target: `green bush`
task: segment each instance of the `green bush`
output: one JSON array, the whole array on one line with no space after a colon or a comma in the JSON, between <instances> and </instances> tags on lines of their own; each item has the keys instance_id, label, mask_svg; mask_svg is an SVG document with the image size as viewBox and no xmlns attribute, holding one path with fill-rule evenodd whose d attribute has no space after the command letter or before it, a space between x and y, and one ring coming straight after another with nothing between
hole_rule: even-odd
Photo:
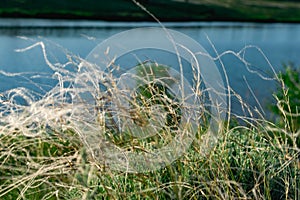
<instances>
[{"instance_id":1,"label":"green bush","mask_svg":"<svg viewBox=\"0 0 300 200\"><path fill-rule=\"evenodd\" d=\"M285 71L279 73L278 77L280 81L281 85L278 89L277 93L274 95L277 101L277 105L272 107L273 112L278 115L277 122L278 125L286 130L286 132L290 133L290 137L289 140L295 140L299 148L300 146L300 137L298 133L300 129L300 69L292 65L285 65Z\"/></svg>"}]
</instances>

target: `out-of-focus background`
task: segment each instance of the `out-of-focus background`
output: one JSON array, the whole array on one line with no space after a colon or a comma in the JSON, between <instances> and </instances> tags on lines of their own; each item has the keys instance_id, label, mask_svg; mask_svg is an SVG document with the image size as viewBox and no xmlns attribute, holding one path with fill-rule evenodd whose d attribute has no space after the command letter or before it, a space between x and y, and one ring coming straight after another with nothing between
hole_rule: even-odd
<instances>
[{"instance_id":1,"label":"out-of-focus background","mask_svg":"<svg viewBox=\"0 0 300 200\"><path fill-rule=\"evenodd\" d=\"M163 21L197 21L201 20L216 21L269 21L292 22L299 22L300 18L299 5L300 0L203 0L137 0L158 18ZM151 17L140 8L131 0L115 0L111 1L101 0L43 0L2 0L0 7L0 16L5 17L57 18L60 19L72 18L81 19L96 19L113 21L152 21Z\"/></svg>"}]
</instances>

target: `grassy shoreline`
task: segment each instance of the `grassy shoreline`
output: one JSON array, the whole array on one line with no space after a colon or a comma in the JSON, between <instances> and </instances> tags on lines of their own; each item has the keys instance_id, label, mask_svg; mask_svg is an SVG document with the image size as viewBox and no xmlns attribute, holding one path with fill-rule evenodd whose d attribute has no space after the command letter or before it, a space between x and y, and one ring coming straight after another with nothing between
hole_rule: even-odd
<instances>
[{"instance_id":1,"label":"grassy shoreline","mask_svg":"<svg viewBox=\"0 0 300 200\"><path fill-rule=\"evenodd\" d=\"M280 85L276 96L277 102L272 111L280 116L276 123L260 118L239 116L231 117L228 126L224 121L224 126L219 131L216 143L208 152L202 138L209 125L209 121L203 120L195 134L192 143L186 152L171 164L154 171L135 173L114 170L110 165L110 157L106 160L102 160L102 155L98 156L91 153L89 145L99 144L100 151L108 146L104 144L114 145L124 152L137 152L160 149L173 138L172 132L165 130L145 139L133 137L129 134L115 135L113 131L104 128L106 122L99 119L87 123L88 126L99 127L91 139L95 139L96 143L85 138L87 129L78 129L77 123L85 123L84 116L69 112L70 108L86 111L80 104L68 104L64 98L69 90L59 89L39 102L35 102L25 111L11 114L6 116L1 113L0 132L0 199L138 199L258 199L299 199L300 193L300 144L299 125L300 119L299 112L300 70L295 69L290 66L286 66L286 72L279 74L277 80ZM68 79L62 75L62 80L70 80L71 73L66 73ZM237 118L242 119L245 125L238 124ZM87 82L82 75L75 78L83 78L82 83ZM142 118L133 118L138 122L143 122ZM0 105L0 109L7 109L5 105ZM13 112L13 107L7 107ZM52 101L58 103L50 105Z\"/></svg>"},{"instance_id":2,"label":"grassy shoreline","mask_svg":"<svg viewBox=\"0 0 300 200\"><path fill-rule=\"evenodd\" d=\"M77 81L82 79L82 84L86 86L86 82L95 80L91 77L99 71L91 71L84 76L67 70L69 67L60 68L53 64L58 69L53 79L57 78L60 84L41 100L33 102L21 112L13 100L19 96L12 91L0 96L0 199L177 199L298 199L300 195L300 134L299 130L300 118L299 114L300 72L288 66L286 72L279 74L277 80L280 86L276 95L277 104L271 110L280 117L277 122L268 121L263 118L252 118L236 115L246 123L242 126L233 118L221 129L215 146L203 155L203 141L201 137L207 129L207 121L203 120L195 134L194 139L188 151L171 164L156 171L151 171L143 173L129 173L125 171L114 171L105 161L96 159L91 153L83 137L86 129L78 130L76 123L80 122L85 123L84 116L78 116L72 112L75 108L87 112L81 104L68 104L69 94L76 95L76 91L70 89L65 83L71 80ZM58 9L56 14L49 15L51 9L37 11L40 5L36 5L30 11L18 10L19 12L3 13L3 7L0 8L2 17L19 17L85 19L99 19L83 9L81 13L76 14L78 7L71 14ZM148 145L155 150L162 143L168 143L170 139L159 132L150 141L131 137L127 140L111 137L108 142L121 148L134 151L147 150ZM87 125L99 126L99 135L113 136L111 132L104 129L99 117L96 124L88 121ZM137 21L152 20L145 15L139 16L132 15L128 16L124 13L124 19ZM75 56L67 54L68 61L74 65L80 65L82 60ZM30 94L25 94L21 89L19 97L30 99ZM120 21L119 16L112 17L107 15L107 20ZM28 0L9 0L21 5ZM168 20L180 21L171 16ZM244 18L230 21L247 21ZM161 16L157 16L161 21L167 20ZM144 122L138 118L132 118L139 122ZM114 2L122 2L125 6L125 1L118 0ZM202 19L210 20L209 15ZM258 22L263 22L267 20L262 18ZM26 9L33 5L29 4ZM6 114L3 110L11 114Z\"/></svg>"},{"instance_id":3,"label":"grassy shoreline","mask_svg":"<svg viewBox=\"0 0 300 200\"><path fill-rule=\"evenodd\" d=\"M142 4L161 21L215 21L268 22L292 22L296 23L300 22L300 3L294 2L277 2L277 4L272 4L265 0L260 4L255 4L251 1L231 1L231 3L219 3L225 1L212 1L208 3L202 3L198 0L190 0L188 3L180 1L162 0L150 0L146 1L144 0ZM79 0L75 2L68 0L63 0L58 2L47 0L44 1L30 0L9 1L5 0L0 7L0 17L6 18L10 17L23 18L35 18L58 19L84 19L95 20L118 21L153 21L155 20L142 9L132 1L116 0L109 2L100 1L94 2L90 0L87 1Z\"/></svg>"}]
</instances>

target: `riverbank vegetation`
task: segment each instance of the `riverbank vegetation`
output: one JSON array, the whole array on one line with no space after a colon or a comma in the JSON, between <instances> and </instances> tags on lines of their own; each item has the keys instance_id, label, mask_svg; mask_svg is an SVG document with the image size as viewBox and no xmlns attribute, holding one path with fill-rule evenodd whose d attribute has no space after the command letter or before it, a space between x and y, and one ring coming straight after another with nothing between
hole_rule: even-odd
<instances>
[{"instance_id":1,"label":"riverbank vegetation","mask_svg":"<svg viewBox=\"0 0 300 200\"><path fill-rule=\"evenodd\" d=\"M243 1L239 0L214 0L210 1L192 0L136 0L143 5L161 21L245 21L268 22L300 22L300 1L287 1L269 0L257 1L247 0ZM46 0L42 1L36 0L2 0L0 7L0 17L46 18L67 19L89 19L115 21L154 21L151 17L133 1L127 0L121 0L107 1L101 0L97 1L87 0L78 0L74 1L68 0L62 0L58 1Z\"/></svg>"},{"instance_id":2,"label":"riverbank vegetation","mask_svg":"<svg viewBox=\"0 0 300 200\"><path fill-rule=\"evenodd\" d=\"M261 118L239 116L239 120L230 119L220 132L217 142L213 149L203 155L202 148L201 134L205 131L205 127L200 127L191 146L187 152L173 163L156 171L141 173L128 173L121 171L114 171L106 165L95 160L88 151L81 137L72 127L64 128L65 118L56 116L70 115L67 106L62 109L58 109L61 104L47 100L54 98L67 98L60 93L69 82L73 74L67 73L66 80L61 79L60 73L54 73L62 81L57 90L53 90L53 94L44 97L45 101L40 110L37 110L39 102L31 102L33 105L20 121L8 117L10 112L18 114L18 107L9 107L10 103L8 98L4 95L0 96L0 106L1 116L8 120L7 125L0 120L0 199L296 199L300 197L300 118L299 101L300 87L299 78L300 74L299 70L287 65L286 70L277 76L278 92L274 96L277 100L277 105L270 106L272 110L277 116L277 121L272 121ZM206 5L200 5L198 1L189 0L185 3L165 0L161 1L150 0L143 2L149 10L163 20L218 20L299 21L297 2L287 1L288 9L280 9L284 2L267 1L263 4L253 2L248 8L245 3L235 5L238 9L229 8L222 4L212 1ZM8 0L3 2L0 10L2 16L13 17L77 18L115 20L151 20L148 15L132 2L119 0L102 2L80 1L74 1L70 4L67 0L57 2L53 1ZM13 90L9 95L14 96L22 95L27 97L24 90ZM144 149L143 145L135 140L130 143L136 149ZM44 119L36 119L41 115L49 118L42 127L38 122ZM59 66L50 64L52 68L57 70ZM143 95L150 92L141 88ZM52 129L53 122L56 128ZM37 114L32 116L30 112ZM82 76L83 82L86 77ZM25 132L30 130L34 133ZM57 114L53 112L62 112Z\"/></svg>"},{"instance_id":3,"label":"riverbank vegetation","mask_svg":"<svg viewBox=\"0 0 300 200\"><path fill-rule=\"evenodd\" d=\"M244 125L240 125L237 121L231 121L230 126L222 131L216 146L204 156L200 151L201 141L195 139L188 152L173 163L157 171L142 173L129 173L113 171L108 167L101 165L88 154L79 136L72 130L53 131L33 137L24 136L20 129L8 134L1 133L0 140L0 199L7 199L297 199L300 195L300 160L299 97L300 88L299 77L299 70L287 66L287 70L278 76L278 82L281 86L276 95L278 105L271 107L278 116L277 123L262 119L243 117Z\"/></svg>"}]
</instances>

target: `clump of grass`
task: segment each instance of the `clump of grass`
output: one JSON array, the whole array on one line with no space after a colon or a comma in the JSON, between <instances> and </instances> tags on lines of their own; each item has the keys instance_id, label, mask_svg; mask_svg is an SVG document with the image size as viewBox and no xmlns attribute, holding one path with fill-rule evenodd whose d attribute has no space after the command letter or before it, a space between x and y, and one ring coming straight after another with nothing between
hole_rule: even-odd
<instances>
[{"instance_id":1,"label":"clump of grass","mask_svg":"<svg viewBox=\"0 0 300 200\"><path fill-rule=\"evenodd\" d=\"M38 101L33 101L28 91L17 89L4 93L6 100L1 99L0 144L0 198L7 199L297 199L300 194L299 188L300 150L296 143L299 136L299 129L293 119L286 116L298 116L298 109L297 96L291 96L283 87L283 96L278 95L278 109L283 115L282 122L276 123L263 119L251 118L240 116L244 124L229 120L230 124L222 129L216 145L211 151L203 154L203 144L201 138L207 127L199 125L199 129L195 131L195 137L188 151L171 164L157 170L143 173L132 173L112 170L105 162L99 162L92 154L86 142L97 142L105 136L110 137L112 142L126 141L126 144L117 144L121 147L135 147L135 149L145 149L144 144L149 143L164 144L165 137L161 137L138 141L131 137L121 138L116 135L119 127L105 126L105 121L97 119L103 95L114 97L116 79L112 77L110 72L106 73L100 71L94 66L77 57L69 56L69 63L75 66L76 70L70 71L58 64L51 64L42 43L38 43L43 49L44 55L50 67L54 68L59 84ZM160 93L164 90L143 88L137 94L139 102L131 101L134 106L144 105L147 98L140 100L151 93ZM91 138L97 141L86 140L87 132L79 127L95 127L98 132ZM26 100L27 105L19 105L15 100L17 95ZM278 81L290 86L283 73ZM102 80L107 90L102 91L98 81ZM288 80L296 80L294 71ZM115 120L109 113L106 118ZM95 119L87 118L92 115L85 113L92 113ZM123 110L127 117L132 116ZM88 70L84 71L83 62ZM168 99L172 99L171 95L166 95ZM158 102L164 104L160 98ZM86 93L93 90L95 93Z\"/></svg>"},{"instance_id":2,"label":"clump of grass","mask_svg":"<svg viewBox=\"0 0 300 200\"><path fill-rule=\"evenodd\" d=\"M61 134L31 138L25 138L21 132L1 137L1 197L5 199L43 199L51 198L74 199L97 199L101 198L114 199L126 198L131 199L147 198L166 199L174 198L178 199L237 198L264 199L295 199L299 194L299 149L293 149L276 137L269 137L270 127L275 128L273 124L266 124L265 126L253 127L234 127L223 135L212 152L206 156L201 156L199 148L201 143L195 140L192 147L186 154L171 165L157 171L140 174L134 174L112 171L104 166L98 165L85 151L80 139L70 131L63 134L65 138L61 138Z\"/></svg>"},{"instance_id":3,"label":"clump of grass","mask_svg":"<svg viewBox=\"0 0 300 200\"><path fill-rule=\"evenodd\" d=\"M79 150L81 146L80 141L75 139L76 135L68 131L63 133L54 133L56 132L47 133L34 137L26 137L21 131L15 131L17 132L6 134L2 133L0 137L1 147L1 151L0 180L1 184L0 193L2 199L44 199L61 196L59 189L68 183L72 182L72 178L71 174L75 174L74 164L79 157Z\"/></svg>"}]
</instances>

